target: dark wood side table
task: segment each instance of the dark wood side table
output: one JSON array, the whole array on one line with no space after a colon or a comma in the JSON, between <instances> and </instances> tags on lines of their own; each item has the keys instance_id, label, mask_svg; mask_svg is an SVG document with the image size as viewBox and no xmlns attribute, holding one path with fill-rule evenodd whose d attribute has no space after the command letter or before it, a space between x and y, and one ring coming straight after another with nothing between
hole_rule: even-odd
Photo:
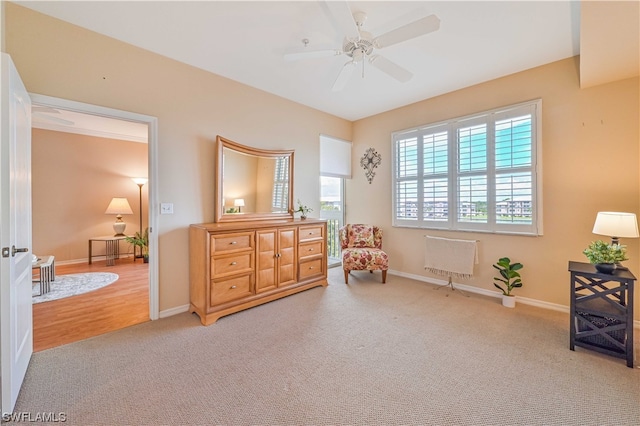
<instances>
[{"instance_id":1,"label":"dark wood side table","mask_svg":"<svg viewBox=\"0 0 640 426\"><path fill-rule=\"evenodd\" d=\"M104 256L106 257L106 265L111 266L115 265L115 260L119 258L119 242L127 238L126 234L121 236L111 236L95 237L89 238L88 243L88 263L92 264L93 257ZM92 246L93 242L104 242L106 246L105 255L93 255Z\"/></svg>"},{"instance_id":2,"label":"dark wood side table","mask_svg":"<svg viewBox=\"0 0 640 426\"><path fill-rule=\"evenodd\" d=\"M570 349L574 350L578 346L616 357L625 359L628 367L633 368L634 357L633 338L633 309L634 287L636 277L628 270L615 270L613 274L605 274L598 272L592 264L570 261L568 269L571 273L570 322Z\"/></svg>"}]
</instances>

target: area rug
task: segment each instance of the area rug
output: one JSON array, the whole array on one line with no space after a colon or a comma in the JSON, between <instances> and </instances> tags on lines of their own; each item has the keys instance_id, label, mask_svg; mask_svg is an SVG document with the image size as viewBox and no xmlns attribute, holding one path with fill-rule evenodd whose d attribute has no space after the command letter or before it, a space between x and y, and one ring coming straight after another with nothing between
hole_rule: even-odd
<instances>
[{"instance_id":1,"label":"area rug","mask_svg":"<svg viewBox=\"0 0 640 426\"><path fill-rule=\"evenodd\" d=\"M32 290L32 299L34 304L60 299L93 291L106 286L118 280L119 276L115 273L97 272L85 273L62 275L56 275L55 280L50 283L50 292L40 296L40 286L39 282L34 282Z\"/></svg>"}]
</instances>

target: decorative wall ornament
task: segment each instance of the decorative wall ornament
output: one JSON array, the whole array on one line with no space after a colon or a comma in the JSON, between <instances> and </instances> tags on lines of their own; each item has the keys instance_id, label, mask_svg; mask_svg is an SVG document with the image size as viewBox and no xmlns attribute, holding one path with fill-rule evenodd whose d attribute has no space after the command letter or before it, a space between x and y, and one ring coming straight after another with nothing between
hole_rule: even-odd
<instances>
[{"instance_id":1,"label":"decorative wall ornament","mask_svg":"<svg viewBox=\"0 0 640 426\"><path fill-rule=\"evenodd\" d=\"M364 155L360 160L360 164L365 170L365 174L368 180L370 185L375 175L374 169L381 163L381 156L376 152L374 148L370 148L366 150Z\"/></svg>"}]
</instances>

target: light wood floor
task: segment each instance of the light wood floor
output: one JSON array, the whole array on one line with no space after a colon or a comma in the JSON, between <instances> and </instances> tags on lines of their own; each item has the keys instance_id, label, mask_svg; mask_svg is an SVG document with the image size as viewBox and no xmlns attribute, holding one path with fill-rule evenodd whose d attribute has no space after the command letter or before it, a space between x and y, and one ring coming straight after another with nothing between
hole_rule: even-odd
<instances>
[{"instance_id":1,"label":"light wood floor","mask_svg":"<svg viewBox=\"0 0 640 426\"><path fill-rule=\"evenodd\" d=\"M67 265L56 265L56 275L90 272L112 272L119 275L119 279L112 284L91 292L71 297L33 305L33 318L34 348L35 352L102 334L144 322L149 321L149 298L148 265L132 257L117 259L114 266L106 266L106 261L94 260L91 266L87 263Z\"/></svg>"}]
</instances>

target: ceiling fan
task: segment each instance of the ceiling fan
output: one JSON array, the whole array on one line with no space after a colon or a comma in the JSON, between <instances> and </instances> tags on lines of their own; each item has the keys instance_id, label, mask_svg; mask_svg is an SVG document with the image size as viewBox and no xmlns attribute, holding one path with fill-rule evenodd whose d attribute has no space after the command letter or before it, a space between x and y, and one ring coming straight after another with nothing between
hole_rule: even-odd
<instances>
[{"instance_id":1,"label":"ceiling fan","mask_svg":"<svg viewBox=\"0 0 640 426\"><path fill-rule=\"evenodd\" d=\"M366 19L366 13L358 11L352 14L347 2L333 1L327 1L326 4L339 27L345 34L342 49L311 50L285 54L284 58L289 61L302 59L345 55L351 59L344 64L332 87L332 91L336 92L343 89L357 65L362 62L364 77L364 62L368 61L373 66L400 82L407 82L412 78L413 74L399 65L380 55L373 53L377 50L400 43L439 30L440 20L436 15L430 15L402 26L376 37L362 28ZM303 42L306 48L309 42L305 38Z\"/></svg>"}]
</instances>

